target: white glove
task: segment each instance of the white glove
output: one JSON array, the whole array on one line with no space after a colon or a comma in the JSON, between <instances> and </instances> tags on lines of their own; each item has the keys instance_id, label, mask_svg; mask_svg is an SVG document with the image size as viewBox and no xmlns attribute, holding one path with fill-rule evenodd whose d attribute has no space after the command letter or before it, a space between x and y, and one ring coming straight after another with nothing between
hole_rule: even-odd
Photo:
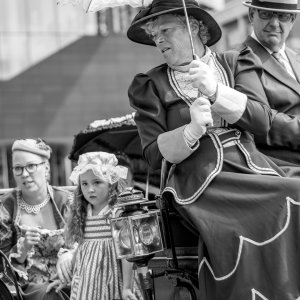
<instances>
[{"instance_id":1,"label":"white glove","mask_svg":"<svg viewBox=\"0 0 300 300\"><path fill-rule=\"evenodd\" d=\"M192 86L199 89L199 91L205 95L205 96L210 97L216 94L217 90L217 81L210 67L199 59L195 60L193 60L190 64L189 75L190 73L190 78L192 82Z\"/></svg>"},{"instance_id":2,"label":"white glove","mask_svg":"<svg viewBox=\"0 0 300 300\"><path fill-rule=\"evenodd\" d=\"M208 99L201 97L195 100L190 107L190 111L191 121L185 128L184 130L184 134L189 143L194 143L199 139L206 133L207 127L208 126L212 126L213 122L211 111L210 107L211 105Z\"/></svg>"}]
</instances>

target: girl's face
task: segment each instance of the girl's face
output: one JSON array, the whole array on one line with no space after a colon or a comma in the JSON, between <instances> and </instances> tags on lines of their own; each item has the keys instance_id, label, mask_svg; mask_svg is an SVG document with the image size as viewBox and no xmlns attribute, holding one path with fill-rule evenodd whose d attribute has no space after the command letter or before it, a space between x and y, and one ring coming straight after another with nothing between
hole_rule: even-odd
<instances>
[{"instance_id":1,"label":"girl's face","mask_svg":"<svg viewBox=\"0 0 300 300\"><path fill-rule=\"evenodd\" d=\"M86 200L91 204L93 211L93 213L97 214L108 204L109 188L109 183L102 180L93 173L92 170L89 170L83 174L80 175L80 184L83 195Z\"/></svg>"}]
</instances>

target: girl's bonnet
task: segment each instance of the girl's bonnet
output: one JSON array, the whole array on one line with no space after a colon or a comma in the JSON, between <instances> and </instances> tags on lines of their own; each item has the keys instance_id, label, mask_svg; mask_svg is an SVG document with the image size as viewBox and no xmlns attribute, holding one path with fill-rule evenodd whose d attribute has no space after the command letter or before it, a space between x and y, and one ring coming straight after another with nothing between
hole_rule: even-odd
<instances>
[{"instance_id":1,"label":"girl's bonnet","mask_svg":"<svg viewBox=\"0 0 300 300\"><path fill-rule=\"evenodd\" d=\"M118 161L115 155L110 153L104 152L88 152L80 155L77 165L72 172L69 178L75 185L79 185L79 176L85 173L90 169L94 174L94 175L98 177L102 180L111 184L116 183L120 178L127 179L127 168L122 166L118 166Z\"/></svg>"}]
</instances>

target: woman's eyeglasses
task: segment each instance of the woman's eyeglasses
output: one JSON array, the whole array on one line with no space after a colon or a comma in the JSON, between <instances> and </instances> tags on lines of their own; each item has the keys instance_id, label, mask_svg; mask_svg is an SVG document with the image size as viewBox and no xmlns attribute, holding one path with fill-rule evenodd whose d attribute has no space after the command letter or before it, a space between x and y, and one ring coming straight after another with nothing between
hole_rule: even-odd
<instances>
[{"instance_id":1,"label":"woman's eyeglasses","mask_svg":"<svg viewBox=\"0 0 300 300\"><path fill-rule=\"evenodd\" d=\"M276 15L279 21L282 22L287 22L291 20L293 15L294 14L289 13L277 12L262 10L258 10L258 14L260 19L267 20L268 20L272 19L274 15Z\"/></svg>"},{"instance_id":2,"label":"woman's eyeglasses","mask_svg":"<svg viewBox=\"0 0 300 300\"><path fill-rule=\"evenodd\" d=\"M12 168L14 175L19 176L23 174L24 169L26 169L26 171L30 174L34 173L35 172L36 172L38 166L43 164L46 162L42 162L40 163L36 163L38 164L31 163L25 166L16 166Z\"/></svg>"}]
</instances>

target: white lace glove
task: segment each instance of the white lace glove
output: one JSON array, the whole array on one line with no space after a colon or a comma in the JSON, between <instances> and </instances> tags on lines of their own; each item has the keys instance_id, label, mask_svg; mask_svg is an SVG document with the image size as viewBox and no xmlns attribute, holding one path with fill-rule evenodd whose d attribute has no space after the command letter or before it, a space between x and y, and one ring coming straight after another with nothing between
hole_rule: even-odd
<instances>
[{"instance_id":1,"label":"white lace glove","mask_svg":"<svg viewBox=\"0 0 300 300\"><path fill-rule=\"evenodd\" d=\"M206 133L207 127L208 126L212 126L213 122L211 111L210 107L211 105L208 99L201 97L194 101L190 107L190 111L191 121L185 128L184 131L184 135L187 141L190 146L194 144Z\"/></svg>"},{"instance_id":2,"label":"white lace glove","mask_svg":"<svg viewBox=\"0 0 300 300\"><path fill-rule=\"evenodd\" d=\"M211 97L215 95L217 91L217 81L210 67L199 59L195 60L193 60L190 64L189 75L190 73L190 78L192 82L192 86L199 89L199 91L208 97Z\"/></svg>"}]
</instances>

